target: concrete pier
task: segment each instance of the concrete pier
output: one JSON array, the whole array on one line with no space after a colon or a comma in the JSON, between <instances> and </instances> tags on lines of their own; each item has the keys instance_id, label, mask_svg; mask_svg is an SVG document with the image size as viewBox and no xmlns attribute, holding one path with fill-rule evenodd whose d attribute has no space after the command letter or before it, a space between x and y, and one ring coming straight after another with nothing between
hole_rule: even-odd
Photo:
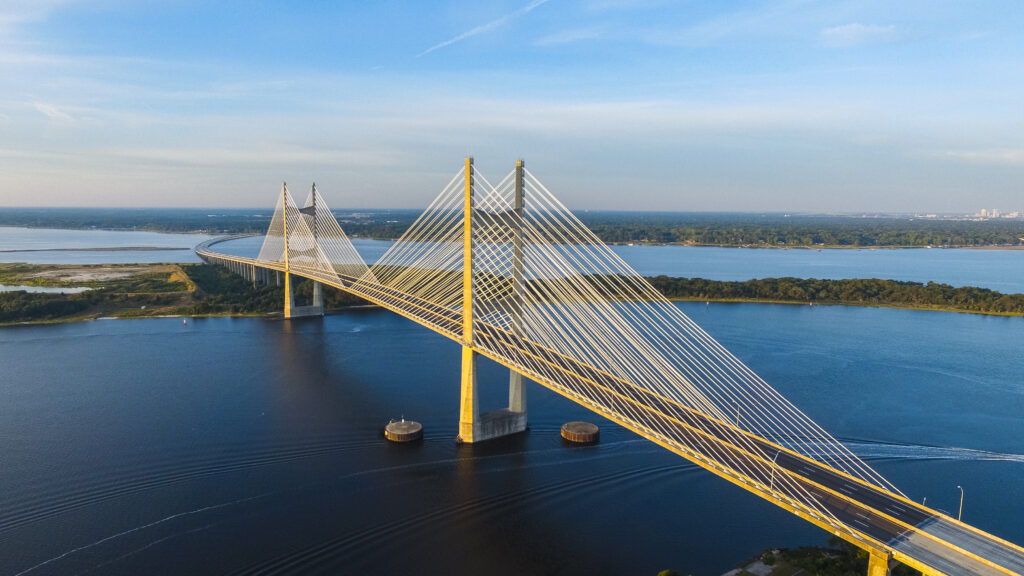
<instances>
[{"instance_id":1,"label":"concrete pier","mask_svg":"<svg viewBox=\"0 0 1024 576\"><path fill-rule=\"evenodd\" d=\"M423 434L423 428L421 424L415 421L402 419L403 420L391 422L385 427L385 437L390 441L398 443L403 443L415 441L421 439Z\"/></svg>"},{"instance_id":2,"label":"concrete pier","mask_svg":"<svg viewBox=\"0 0 1024 576\"><path fill-rule=\"evenodd\" d=\"M600 436L599 427L592 423L577 421L565 423L561 429L561 434L563 438L571 442L585 444L589 444L598 443Z\"/></svg>"}]
</instances>

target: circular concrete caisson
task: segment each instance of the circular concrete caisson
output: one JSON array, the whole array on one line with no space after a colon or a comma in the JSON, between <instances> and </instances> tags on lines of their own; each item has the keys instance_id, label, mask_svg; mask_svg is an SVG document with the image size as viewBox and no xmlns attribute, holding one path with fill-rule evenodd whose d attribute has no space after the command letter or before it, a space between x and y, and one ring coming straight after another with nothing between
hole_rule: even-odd
<instances>
[{"instance_id":1,"label":"circular concrete caisson","mask_svg":"<svg viewBox=\"0 0 1024 576\"><path fill-rule=\"evenodd\" d=\"M577 422L569 422L564 424L561 429L561 434L563 438L571 442L588 444L597 443L599 440L599 427L593 423L576 421Z\"/></svg>"},{"instance_id":2,"label":"circular concrete caisson","mask_svg":"<svg viewBox=\"0 0 1024 576\"><path fill-rule=\"evenodd\" d=\"M404 420L390 422L385 428L385 436L389 441L402 443L422 439L423 427L418 421Z\"/></svg>"}]
</instances>

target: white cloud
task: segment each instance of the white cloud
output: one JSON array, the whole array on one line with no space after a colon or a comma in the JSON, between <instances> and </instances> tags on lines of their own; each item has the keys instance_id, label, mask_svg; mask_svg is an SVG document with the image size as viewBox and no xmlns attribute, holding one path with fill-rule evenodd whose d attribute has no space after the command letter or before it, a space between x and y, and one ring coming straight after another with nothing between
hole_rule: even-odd
<instances>
[{"instance_id":1,"label":"white cloud","mask_svg":"<svg viewBox=\"0 0 1024 576\"><path fill-rule=\"evenodd\" d=\"M944 154L946 157L972 164L1012 166L1024 166L1024 149L982 149L984 150L960 151L951 151Z\"/></svg>"},{"instance_id":2,"label":"white cloud","mask_svg":"<svg viewBox=\"0 0 1024 576\"><path fill-rule=\"evenodd\" d=\"M323 148L275 143L258 142L225 147L181 148L177 147L111 148L99 151L98 155L135 162L144 162L163 165L202 166L214 167L263 165L268 163L293 166L312 166L332 164L374 167L396 165L405 159L399 151L385 147L373 148Z\"/></svg>"},{"instance_id":3,"label":"white cloud","mask_svg":"<svg viewBox=\"0 0 1024 576\"><path fill-rule=\"evenodd\" d=\"M858 23L852 23L823 29L820 34L822 40L826 45L836 47L845 47L873 43L891 42L897 40L899 36L896 25L865 25Z\"/></svg>"},{"instance_id":4,"label":"white cloud","mask_svg":"<svg viewBox=\"0 0 1024 576\"><path fill-rule=\"evenodd\" d=\"M534 0L525 6L515 11L482 25L476 27L470 30L443 42L437 44L418 54L417 57L421 57L438 49L448 46L465 39L474 36L490 31L499 27L510 21L526 14L549 0Z\"/></svg>"}]
</instances>

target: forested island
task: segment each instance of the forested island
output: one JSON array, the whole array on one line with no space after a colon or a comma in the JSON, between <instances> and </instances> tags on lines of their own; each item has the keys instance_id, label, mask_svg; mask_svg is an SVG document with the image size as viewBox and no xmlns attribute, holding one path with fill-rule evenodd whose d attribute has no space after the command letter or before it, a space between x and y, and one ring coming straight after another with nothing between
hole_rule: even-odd
<instances>
[{"instance_id":1,"label":"forested island","mask_svg":"<svg viewBox=\"0 0 1024 576\"><path fill-rule=\"evenodd\" d=\"M871 216L791 214L584 211L577 215L605 243L666 244L770 248L961 247L1024 247L1024 219L921 218L910 216L878 215ZM272 217L271 209L109 209L87 208L0 208L0 226L21 226L43 228L138 230L161 232L201 232L210 234L265 233ZM419 210L335 210L334 214L347 234L354 237L390 240L399 238L420 214Z\"/></svg>"},{"instance_id":2,"label":"forested island","mask_svg":"<svg viewBox=\"0 0 1024 576\"><path fill-rule=\"evenodd\" d=\"M648 279L656 289L669 299L724 302L763 302L805 304L833 304L943 310L1002 315L1024 315L1024 294L1004 294L988 289L973 287L954 287L950 285L931 282L925 283L877 279L843 279L839 280L784 278L771 278L742 281L716 281L697 278L678 278L659 276Z\"/></svg>"},{"instance_id":3,"label":"forested island","mask_svg":"<svg viewBox=\"0 0 1024 576\"><path fill-rule=\"evenodd\" d=\"M53 265L0 264L0 284L60 287L86 287L91 289L80 293L39 293L23 291L0 292L0 324L54 322L103 317L257 315L280 314L283 304L283 288L276 286L256 286L222 267L198 264ZM1000 315L1024 315L1024 294L1008 295L982 288L874 279L832 280L785 278L731 282L660 276L647 279L668 299L716 302L763 302L797 304L880 306L965 312ZM327 287L324 291L325 309L334 310L368 303L352 295ZM311 301L312 282L297 279L294 289L298 303Z\"/></svg>"},{"instance_id":4,"label":"forested island","mask_svg":"<svg viewBox=\"0 0 1024 576\"><path fill-rule=\"evenodd\" d=\"M907 216L798 215L731 213L685 213L589 212L580 216L584 223L605 243L677 244L706 246L854 248L869 247L945 247L1024 246L1024 219L993 219L987 220L920 218Z\"/></svg>"}]
</instances>

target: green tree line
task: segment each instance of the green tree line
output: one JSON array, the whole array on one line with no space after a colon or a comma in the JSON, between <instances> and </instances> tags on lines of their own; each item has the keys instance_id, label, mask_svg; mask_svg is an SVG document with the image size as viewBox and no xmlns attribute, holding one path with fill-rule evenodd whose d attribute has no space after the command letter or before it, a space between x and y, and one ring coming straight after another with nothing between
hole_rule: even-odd
<instances>
[{"instance_id":1,"label":"green tree line","mask_svg":"<svg viewBox=\"0 0 1024 576\"><path fill-rule=\"evenodd\" d=\"M602 241L616 243L672 243L721 246L753 246L764 247L797 246L881 247L1014 246L1024 245L1024 219L963 220L881 216L863 217L828 215L732 213L630 212L597 211L580 213L579 217ZM111 209L89 208L2 208L0 212L0 226L17 226L90 229L144 230L166 232L265 233L273 213L268 209ZM419 214L419 210L335 210L334 214L349 236L382 239L395 239L405 232Z\"/></svg>"},{"instance_id":2,"label":"green tree line","mask_svg":"<svg viewBox=\"0 0 1024 576\"><path fill-rule=\"evenodd\" d=\"M1024 294L1004 294L988 289L973 287L954 287L950 285L931 282L925 283L877 279L845 279L839 280L784 278L757 279L740 282L659 276L648 279L657 290L670 299L693 300L752 300L809 303L867 305L945 309L996 314L1024 315Z\"/></svg>"},{"instance_id":3,"label":"green tree line","mask_svg":"<svg viewBox=\"0 0 1024 576\"><path fill-rule=\"evenodd\" d=\"M614 243L670 243L717 246L786 247L828 246L833 247L942 247L1011 246L1024 245L1024 220L987 220L983 221L898 218L893 217L857 218L842 216L810 216L788 217L777 215L726 214L718 215L692 215L588 214L581 219L604 241Z\"/></svg>"}]
</instances>

